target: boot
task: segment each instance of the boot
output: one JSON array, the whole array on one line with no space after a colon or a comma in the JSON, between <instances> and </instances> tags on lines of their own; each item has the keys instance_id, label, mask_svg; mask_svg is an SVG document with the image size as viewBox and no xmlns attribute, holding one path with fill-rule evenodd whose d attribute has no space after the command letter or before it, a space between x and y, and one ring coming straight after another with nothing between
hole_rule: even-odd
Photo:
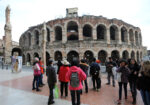
<instances>
[{"instance_id":1,"label":"boot","mask_svg":"<svg viewBox=\"0 0 150 105\"><path fill-rule=\"evenodd\" d=\"M133 98L133 100L132 104L135 105L136 103L136 98Z\"/></svg>"}]
</instances>

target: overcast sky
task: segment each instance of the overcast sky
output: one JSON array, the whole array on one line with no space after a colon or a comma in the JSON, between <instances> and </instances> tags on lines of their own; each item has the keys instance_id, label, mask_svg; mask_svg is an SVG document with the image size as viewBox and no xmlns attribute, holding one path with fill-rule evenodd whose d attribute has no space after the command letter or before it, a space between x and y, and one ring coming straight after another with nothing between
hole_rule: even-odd
<instances>
[{"instance_id":1,"label":"overcast sky","mask_svg":"<svg viewBox=\"0 0 150 105\"><path fill-rule=\"evenodd\" d=\"M98 16L101 15L110 19L113 18L121 19L122 20L137 27L140 27L142 32L143 41L143 45L148 47L149 50L150 48L150 20L150 0L0 0L0 37L1 39L4 34L5 16L5 9L7 5L10 5L11 11L11 15L12 35L12 39L15 41L19 41L19 39L22 33L28 29L28 27L36 25L45 22L43 21L47 21L60 17L65 17L66 13L66 8L78 7L78 12L80 16L85 14L94 15Z\"/></svg>"}]
</instances>

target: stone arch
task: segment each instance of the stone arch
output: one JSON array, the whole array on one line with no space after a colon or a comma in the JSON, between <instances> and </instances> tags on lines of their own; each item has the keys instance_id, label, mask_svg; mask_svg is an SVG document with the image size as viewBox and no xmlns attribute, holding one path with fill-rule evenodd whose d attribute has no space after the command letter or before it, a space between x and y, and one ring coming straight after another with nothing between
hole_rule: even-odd
<instances>
[{"instance_id":1,"label":"stone arch","mask_svg":"<svg viewBox=\"0 0 150 105\"><path fill-rule=\"evenodd\" d=\"M107 56L107 52L105 50L101 50L100 52L99 50L98 57L98 58L101 62L103 65L106 61Z\"/></svg>"},{"instance_id":2,"label":"stone arch","mask_svg":"<svg viewBox=\"0 0 150 105\"><path fill-rule=\"evenodd\" d=\"M140 60L142 60L143 56L141 51L140 54Z\"/></svg>"},{"instance_id":3,"label":"stone arch","mask_svg":"<svg viewBox=\"0 0 150 105\"><path fill-rule=\"evenodd\" d=\"M46 38L48 43L49 42L50 42L51 37L50 39L51 35L50 34L50 28L46 27L47 33L47 38Z\"/></svg>"},{"instance_id":4,"label":"stone arch","mask_svg":"<svg viewBox=\"0 0 150 105\"><path fill-rule=\"evenodd\" d=\"M27 53L27 62L31 63L31 57L29 53Z\"/></svg>"},{"instance_id":5,"label":"stone arch","mask_svg":"<svg viewBox=\"0 0 150 105\"><path fill-rule=\"evenodd\" d=\"M34 30L34 39L35 45L39 45L39 41L40 31L36 30Z\"/></svg>"},{"instance_id":6,"label":"stone arch","mask_svg":"<svg viewBox=\"0 0 150 105\"><path fill-rule=\"evenodd\" d=\"M38 57L39 59L39 55L36 51L34 54L34 57Z\"/></svg>"},{"instance_id":7,"label":"stone arch","mask_svg":"<svg viewBox=\"0 0 150 105\"><path fill-rule=\"evenodd\" d=\"M121 41L123 42L127 42L128 41L127 36L127 29L123 26L121 29Z\"/></svg>"},{"instance_id":8,"label":"stone arch","mask_svg":"<svg viewBox=\"0 0 150 105\"><path fill-rule=\"evenodd\" d=\"M55 61L62 60L63 58L62 57L62 53L60 51L56 51L54 55L55 59L54 57Z\"/></svg>"},{"instance_id":9,"label":"stone arch","mask_svg":"<svg viewBox=\"0 0 150 105\"><path fill-rule=\"evenodd\" d=\"M93 29L91 25L89 24L85 24L83 27L83 36L85 40L87 39L91 39L92 35L92 31Z\"/></svg>"},{"instance_id":10,"label":"stone arch","mask_svg":"<svg viewBox=\"0 0 150 105\"><path fill-rule=\"evenodd\" d=\"M140 60L140 57L139 52L138 50L136 54L137 56L137 61L139 64Z\"/></svg>"},{"instance_id":11,"label":"stone arch","mask_svg":"<svg viewBox=\"0 0 150 105\"><path fill-rule=\"evenodd\" d=\"M31 46L32 41L32 37L30 32L28 32L27 36L28 34L28 45Z\"/></svg>"},{"instance_id":12,"label":"stone arch","mask_svg":"<svg viewBox=\"0 0 150 105\"><path fill-rule=\"evenodd\" d=\"M87 62L89 65L92 61L94 57L94 55L92 51L88 50L84 52L84 60L85 58Z\"/></svg>"},{"instance_id":13,"label":"stone arch","mask_svg":"<svg viewBox=\"0 0 150 105\"><path fill-rule=\"evenodd\" d=\"M135 31L135 41L137 46L139 44L139 40L138 33L139 32Z\"/></svg>"},{"instance_id":14,"label":"stone arch","mask_svg":"<svg viewBox=\"0 0 150 105\"><path fill-rule=\"evenodd\" d=\"M131 59L135 59L135 52L133 50L131 53Z\"/></svg>"},{"instance_id":15,"label":"stone arch","mask_svg":"<svg viewBox=\"0 0 150 105\"><path fill-rule=\"evenodd\" d=\"M78 52L71 50L73 51L70 51L67 55L67 59L70 63L73 59L74 58L80 59L79 58L79 53Z\"/></svg>"},{"instance_id":16,"label":"stone arch","mask_svg":"<svg viewBox=\"0 0 150 105\"><path fill-rule=\"evenodd\" d=\"M111 52L111 56L113 60L120 59L120 55L118 50L114 50Z\"/></svg>"},{"instance_id":17,"label":"stone arch","mask_svg":"<svg viewBox=\"0 0 150 105\"><path fill-rule=\"evenodd\" d=\"M50 58L50 54L46 51L46 64L48 67L48 62Z\"/></svg>"},{"instance_id":18,"label":"stone arch","mask_svg":"<svg viewBox=\"0 0 150 105\"><path fill-rule=\"evenodd\" d=\"M23 54L22 59L23 64L25 64L26 60L25 58L25 54Z\"/></svg>"},{"instance_id":19,"label":"stone arch","mask_svg":"<svg viewBox=\"0 0 150 105\"><path fill-rule=\"evenodd\" d=\"M55 28L55 40L57 41L61 41L62 39L62 27L60 26L55 26L54 30Z\"/></svg>"},{"instance_id":20,"label":"stone arch","mask_svg":"<svg viewBox=\"0 0 150 105\"><path fill-rule=\"evenodd\" d=\"M73 21L69 21L67 25L67 40L78 40L79 39L78 32L78 27L79 27L77 23L78 22Z\"/></svg>"},{"instance_id":21,"label":"stone arch","mask_svg":"<svg viewBox=\"0 0 150 105\"><path fill-rule=\"evenodd\" d=\"M124 52L123 50L122 57L123 59L128 60L129 56L129 54L127 50L125 50Z\"/></svg>"},{"instance_id":22,"label":"stone arch","mask_svg":"<svg viewBox=\"0 0 150 105\"><path fill-rule=\"evenodd\" d=\"M18 56L22 56L22 50L21 49L16 47L17 48L13 48L11 53L12 57L14 55Z\"/></svg>"},{"instance_id":23,"label":"stone arch","mask_svg":"<svg viewBox=\"0 0 150 105\"><path fill-rule=\"evenodd\" d=\"M101 24L99 24L96 29L97 33L97 39L100 40L105 40L106 38L106 30L107 32L105 25Z\"/></svg>"},{"instance_id":24,"label":"stone arch","mask_svg":"<svg viewBox=\"0 0 150 105\"><path fill-rule=\"evenodd\" d=\"M118 40L119 39L118 36L118 27L115 25L111 25L109 29L110 29L110 40Z\"/></svg>"},{"instance_id":25,"label":"stone arch","mask_svg":"<svg viewBox=\"0 0 150 105\"><path fill-rule=\"evenodd\" d=\"M133 29L130 29L129 32L129 37L131 44L134 44L134 36Z\"/></svg>"}]
</instances>

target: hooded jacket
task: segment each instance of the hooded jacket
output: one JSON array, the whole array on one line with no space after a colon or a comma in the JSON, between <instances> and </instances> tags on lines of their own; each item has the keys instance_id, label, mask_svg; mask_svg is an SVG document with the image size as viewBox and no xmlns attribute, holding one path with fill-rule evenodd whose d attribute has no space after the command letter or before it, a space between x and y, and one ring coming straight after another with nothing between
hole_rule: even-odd
<instances>
[{"instance_id":1,"label":"hooded jacket","mask_svg":"<svg viewBox=\"0 0 150 105\"><path fill-rule=\"evenodd\" d=\"M70 67L70 70L68 71L66 75L66 79L70 81L72 72L77 72L79 77L79 86L77 87L72 87L69 83L69 89L72 90L81 90L83 87L81 81L85 80L86 79L86 75L80 68L76 66L74 66Z\"/></svg>"},{"instance_id":2,"label":"hooded jacket","mask_svg":"<svg viewBox=\"0 0 150 105\"><path fill-rule=\"evenodd\" d=\"M67 78L66 80L66 75L69 70L69 66L64 66L64 65L60 67L59 74L59 80L62 82L68 82Z\"/></svg>"}]
</instances>

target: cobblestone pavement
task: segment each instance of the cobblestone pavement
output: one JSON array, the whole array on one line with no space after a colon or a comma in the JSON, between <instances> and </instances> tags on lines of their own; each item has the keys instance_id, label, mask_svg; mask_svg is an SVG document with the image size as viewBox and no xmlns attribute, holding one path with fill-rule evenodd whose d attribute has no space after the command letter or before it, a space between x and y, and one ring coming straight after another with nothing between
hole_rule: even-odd
<instances>
[{"instance_id":1,"label":"cobblestone pavement","mask_svg":"<svg viewBox=\"0 0 150 105\"><path fill-rule=\"evenodd\" d=\"M40 92L32 91L32 84L33 76L32 72L28 72L30 71L30 69L28 70L23 70L22 72L18 73L11 73L11 71L9 70L0 70L0 103L2 103L2 105L47 105L47 103L49 92L48 87L46 81L46 76L44 76L44 82L46 85L40 89L42 89L42 91ZM88 105L117 105L118 93L118 85L116 82L116 87L108 86L104 84L107 82L106 78L106 74L103 74L102 77L102 87L99 92L93 91L92 88L90 80L90 76L88 79L89 83L89 92L88 94L84 93L84 89L83 88L83 93L81 96L81 103ZM67 98L59 98L55 100L57 102L53 105L71 105L70 99L71 101L70 92L69 95ZM122 104L120 105L132 105L132 99L130 91L128 89L128 98L126 101L123 96ZM137 105L143 105L141 97L138 91L137 101ZM59 82L57 84L59 87Z\"/></svg>"}]
</instances>

